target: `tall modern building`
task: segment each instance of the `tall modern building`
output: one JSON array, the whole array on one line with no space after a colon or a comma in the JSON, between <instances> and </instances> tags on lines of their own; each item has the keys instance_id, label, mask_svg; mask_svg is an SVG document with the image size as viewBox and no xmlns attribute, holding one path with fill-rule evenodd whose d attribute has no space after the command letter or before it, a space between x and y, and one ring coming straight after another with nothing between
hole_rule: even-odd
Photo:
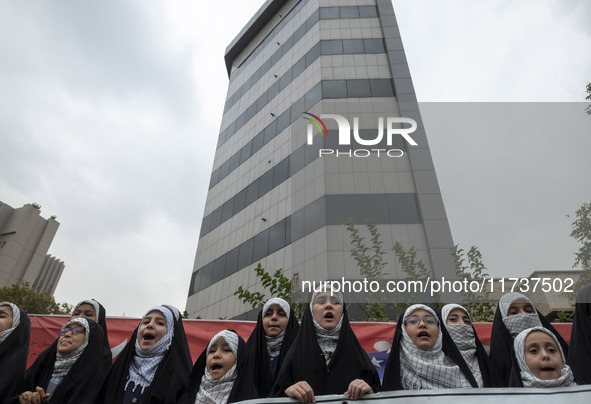
<instances>
[{"instance_id":1,"label":"tall modern building","mask_svg":"<svg viewBox=\"0 0 591 404\"><path fill-rule=\"evenodd\" d=\"M64 262L52 256L47 253L59 226L54 216L47 220L40 216L40 206L36 204L27 204L20 208L15 209L0 201L0 287L10 286L24 281L28 283L35 292L47 292L53 295L65 266Z\"/></svg>"},{"instance_id":2,"label":"tall modern building","mask_svg":"<svg viewBox=\"0 0 591 404\"><path fill-rule=\"evenodd\" d=\"M187 302L188 314L205 318L255 318L250 307L241 303L233 294L241 286L253 292L262 290L253 268L259 263L270 272L280 268L299 285L302 281L361 280L360 272L350 253L351 245L349 233L343 224L348 220L363 226L368 218L378 225L387 255L386 279L405 278L390 249L397 240L407 247L414 247L434 277L453 276L455 271L449 251L453 243L391 0L268 0L227 48L225 56L229 85ZM363 294L349 296L363 304Z\"/></svg>"}]
</instances>

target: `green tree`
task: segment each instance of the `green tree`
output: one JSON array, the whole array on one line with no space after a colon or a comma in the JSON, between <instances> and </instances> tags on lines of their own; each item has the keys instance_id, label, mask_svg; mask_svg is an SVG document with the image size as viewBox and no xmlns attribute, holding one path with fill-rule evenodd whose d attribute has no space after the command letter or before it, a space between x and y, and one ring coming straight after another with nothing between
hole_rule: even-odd
<instances>
[{"instance_id":1,"label":"green tree","mask_svg":"<svg viewBox=\"0 0 591 404\"><path fill-rule=\"evenodd\" d=\"M587 83L587 85L586 90L588 95L587 95L585 99L591 101L591 83ZM586 109L586 113L589 114L591 114L591 104L589 104Z\"/></svg>"},{"instance_id":2,"label":"green tree","mask_svg":"<svg viewBox=\"0 0 591 404\"><path fill-rule=\"evenodd\" d=\"M379 291L374 293L370 292L368 296L368 303L365 308L361 307L365 311L366 321L371 321L384 322L389 320L386 312L382 294L384 280L383 277L386 264L384 256L386 253L382 248L383 243L380 239L380 235L377 229L377 225L371 220L366 220L366 227L370 234L369 245L366 245L366 240L361 235L358 228L349 219L345 224L351 239L351 255L359 267L361 276L370 282L378 282L380 286Z\"/></svg>"},{"instance_id":3,"label":"green tree","mask_svg":"<svg viewBox=\"0 0 591 404\"><path fill-rule=\"evenodd\" d=\"M573 287L574 293L568 293L569 300L574 301L577 292L583 287L591 283L591 203L583 203L579 209L575 213L576 218L572 225L572 230L570 236L577 240L581 245L579 249L575 254L575 260L573 268L578 268L582 270L580 277Z\"/></svg>"},{"instance_id":4,"label":"green tree","mask_svg":"<svg viewBox=\"0 0 591 404\"><path fill-rule=\"evenodd\" d=\"M0 288L0 301L7 301L16 304L18 307L31 314L70 314L73 310L73 306L67 303L57 303L52 295L46 292L37 293L32 290L28 282L23 282L7 287Z\"/></svg>"},{"instance_id":5,"label":"green tree","mask_svg":"<svg viewBox=\"0 0 591 404\"><path fill-rule=\"evenodd\" d=\"M253 309L262 308L265 302L271 297L277 297L282 298L291 304L297 318L302 312L303 308L303 304L295 302L299 299L299 294L294 288L290 279L283 275L283 269L281 268L272 273L267 272L259 262L254 269L257 277L265 290L269 292L270 296L268 299L265 294L258 292L251 292L242 286L239 287L234 294L241 301L245 304L250 304Z\"/></svg>"},{"instance_id":6,"label":"green tree","mask_svg":"<svg viewBox=\"0 0 591 404\"><path fill-rule=\"evenodd\" d=\"M482 255L477 246L472 246L467 253L456 244L452 249L452 256L455 263L458 280L476 281L479 283L490 277L483 262ZM488 322L493 321L494 317L494 304L489 302L489 292L477 293L472 292L469 287L462 291L464 298L464 304L468 305L470 310L473 321Z\"/></svg>"}]
</instances>

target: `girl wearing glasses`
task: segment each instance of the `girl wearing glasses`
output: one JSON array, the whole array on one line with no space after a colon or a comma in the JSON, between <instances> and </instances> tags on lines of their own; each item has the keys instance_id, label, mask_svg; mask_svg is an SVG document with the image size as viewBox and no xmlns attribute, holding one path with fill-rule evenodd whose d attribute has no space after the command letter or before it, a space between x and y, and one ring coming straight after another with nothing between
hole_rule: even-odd
<instances>
[{"instance_id":1,"label":"girl wearing glasses","mask_svg":"<svg viewBox=\"0 0 591 404\"><path fill-rule=\"evenodd\" d=\"M302 324L298 335L286 357L273 389L276 395L292 397L302 402L315 402L315 395L344 394L354 400L379 391L380 385L377 371L358 341L350 326L342 295L329 289L323 292L317 292L313 294L309 308L303 315Z\"/></svg>"},{"instance_id":2,"label":"girl wearing glasses","mask_svg":"<svg viewBox=\"0 0 591 404\"><path fill-rule=\"evenodd\" d=\"M450 338L443 338L436 313L428 306L420 304L416 304L409 307L400 318L396 327L392 348L386 366L382 385L384 390L412 390L479 387L462 358L448 356L443 352L449 352L453 343ZM459 355L456 348L455 352Z\"/></svg>"},{"instance_id":3,"label":"girl wearing glasses","mask_svg":"<svg viewBox=\"0 0 591 404\"><path fill-rule=\"evenodd\" d=\"M18 403L23 404L35 404L45 401L52 403L87 403L92 402L105 376L102 364L103 330L96 322L83 318L78 318L68 322L60 329L58 341L41 353L27 372L21 388L22 393L18 397Z\"/></svg>"},{"instance_id":4,"label":"girl wearing glasses","mask_svg":"<svg viewBox=\"0 0 591 404\"><path fill-rule=\"evenodd\" d=\"M7 302L2 302L0 305L0 367L2 374L0 378L0 403L5 398L18 394L17 388L23 379L26 367L30 336L30 321L27 313L14 304Z\"/></svg>"}]
</instances>

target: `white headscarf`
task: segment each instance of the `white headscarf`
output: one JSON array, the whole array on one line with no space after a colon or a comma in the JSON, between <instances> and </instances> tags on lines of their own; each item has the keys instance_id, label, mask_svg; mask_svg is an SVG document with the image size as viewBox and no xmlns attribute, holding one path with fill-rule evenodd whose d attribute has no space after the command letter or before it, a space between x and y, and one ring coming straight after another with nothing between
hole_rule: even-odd
<instances>
[{"instance_id":1,"label":"white headscarf","mask_svg":"<svg viewBox=\"0 0 591 404\"><path fill-rule=\"evenodd\" d=\"M514 338L521 332L526 329L536 327L541 327L542 325L537 312L531 300L522 294L515 292L504 294L499 300L499 310L501 310L501 315L504 323L511 335ZM507 314L511 304L515 303L529 303L534 309L534 313L521 313L517 315L509 316Z\"/></svg>"},{"instance_id":2,"label":"white headscarf","mask_svg":"<svg viewBox=\"0 0 591 404\"><path fill-rule=\"evenodd\" d=\"M71 315L83 304L87 304L92 305L94 309L96 314L96 320L97 324L100 320L100 309L99 304L96 300L92 299L87 299L79 302L75 307L71 314Z\"/></svg>"},{"instance_id":3,"label":"white headscarf","mask_svg":"<svg viewBox=\"0 0 591 404\"><path fill-rule=\"evenodd\" d=\"M90 334L90 330L88 320L82 317L71 320L65 324L62 328L75 324L79 324L85 328L84 343L74 351L68 354L62 354L58 351L56 354L56 359L52 376L52 378L62 378L68 373L74 364L81 356L88 344Z\"/></svg>"},{"instance_id":4,"label":"white headscarf","mask_svg":"<svg viewBox=\"0 0 591 404\"><path fill-rule=\"evenodd\" d=\"M135 354L131 361L129 369L129 378L125 386L125 390L131 381L136 387L141 386L142 391L152 383L154 377L158 367L166 352L172 343L174 335L174 323L172 311L164 306L157 306L148 310L142 319L138 328L138 334L146 316L153 311L158 311L163 314L166 319L167 333L152 347L146 351L142 350L137 338L135 342Z\"/></svg>"},{"instance_id":5,"label":"white headscarf","mask_svg":"<svg viewBox=\"0 0 591 404\"><path fill-rule=\"evenodd\" d=\"M471 325L459 324L446 324L449 313L455 309L461 309L467 314L470 319L470 323L472 323L472 319L469 313L463 306L455 304L448 304L441 309L443 323L467 364L479 387L483 387L484 385L483 379L478 359L475 339L474 330Z\"/></svg>"},{"instance_id":6,"label":"white headscarf","mask_svg":"<svg viewBox=\"0 0 591 404\"><path fill-rule=\"evenodd\" d=\"M319 325L314 316L313 309L314 302L317 295L324 292L314 292L309 306L318 341L320 348L324 355L326 361L329 361L334 355L338 342L343 319L343 313L336 327L332 330L328 330ZM331 295L338 297L343 306L343 297L341 293L330 290Z\"/></svg>"},{"instance_id":7,"label":"white headscarf","mask_svg":"<svg viewBox=\"0 0 591 404\"><path fill-rule=\"evenodd\" d=\"M201 380L200 388L197 394L195 403L219 404L223 404L227 403L229 397L234 383L237 377L237 369L238 347L239 340L237 334L229 330L223 330L213 337L207 347L206 352L208 352L211 347L218 339L223 338L229 346L234 354L236 360L233 366L224 376L217 380L213 379L207 370L207 365Z\"/></svg>"},{"instance_id":8,"label":"white headscarf","mask_svg":"<svg viewBox=\"0 0 591 404\"><path fill-rule=\"evenodd\" d=\"M271 356L275 356L279 354L284 337L285 333L285 330L278 335L274 337L269 336L265 335L267 353ZM291 309L288 302L281 298L272 298L267 301L263 307L262 315L264 319L265 314L271 305L276 304L280 306L286 314L289 319Z\"/></svg>"},{"instance_id":9,"label":"white headscarf","mask_svg":"<svg viewBox=\"0 0 591 404\"><path fill-rule=\"evenodd\" d=\"M404 314L402 325L402 338L400 342L400 369L402 388L409 390L459 388L472 388L471 384L457 365L442 352L442 334L440 329L438 329L438 337L434 346L428 350L423 350L417 347L408 335L404 321L408 317L417 309L423 309L431 313L436 319L436 314L430 307L420 304L416 304L409 307Z\"/></svg>"},{"instance_id":10,"label":"white headscarf","mask_svg":"<svg viewBox=\"0 0 591 404\"><path fill-rule=\"evenodd\" d=\"M12 326L8 329L0 332L0 343L4 342L9 335L14 331L20 322L20 312L19 308L15 304L8 302L0 302L0 306L7 306L11 307L12 311Z\"/></svg>"},{"instance_id":11,"label":"white headscarf","mask_svg":"<svg viewBox=\"0 0 591 404\"><path fill-rule=\"evenodd\" d=\"M566 360L560 344L552 332L543 327L535 327L523 331L514 339L514 348L515 354L520 370L520 375L524 387L550 388L559 387L566 387L575 385L573 374L570 368L566 363ZM550 380L544 380L537 378L529 368L526 362L525 355L525 347L524 349L525 340L530 333L535 331L541 331L552 337L556 344L560 352L563 364L560 377L558 379Z\"/></svg>"}]
</instances>

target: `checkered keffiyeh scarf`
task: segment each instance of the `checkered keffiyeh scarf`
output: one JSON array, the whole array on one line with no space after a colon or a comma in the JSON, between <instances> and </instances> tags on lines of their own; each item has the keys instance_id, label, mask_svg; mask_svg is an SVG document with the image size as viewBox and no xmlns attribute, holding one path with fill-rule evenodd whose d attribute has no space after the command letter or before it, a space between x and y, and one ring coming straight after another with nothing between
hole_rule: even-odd
<instances>
[{"instance_id":1,"label":"checkered keffiyeh scarf","mask_svg":"<svg viewBox=\"0 0 591 404\"><path fill-rule=\"evenodd\" d=\"M565 357L560 344L552 332L543 327L535 327L523 331L514 339L514 347L515 354L520 370L520 376L524 387L544 388L565 387L576 385L571 369L566 363ZM562 358L563 366L560 377L558 379L550 380L544 380L537 378L529 368L526 362L525 355L525 340L530 333L536 331L540 331L545 333L553 338L560 352Z\"/></svg>"},{"instance_id":2,"label":"checkered keffiyeh scarf","mask_svg":"<svg viewBox=\"0 0 591 404\"><path fill-rule=\"evenodd\" d=\"M224 376L217 380L215 380L211 377L206 368L202 378L200 388L197 394L195 404L225 404L228 400L235 381L237 377L237 360L234 365ZM206 352L208 352L212 344L220 338L224 339L231 349L237 359L238 358L238 334L228 330L223 330L214 336L208 345Z\"/></svg>"},{"instance_id":3,"label":"checkered keffiyeh scarf","mask_svg":"<svg viewBox=\"0 0 591 404\"><path fill-rule=\"evenodd\" d=\"M13 315L12 326L12 327L4 331L0 332L0 343L4 342L9 335L14 331L20 322L20 311L18 307L14 304L9 302L1 302L0 306L7 306L11 307Z\"/></svg>"},{"instance_id":4,"label":"checkered keffiyeh scarf","mask_svg":"<svg viewBox=\"0 0 591 404\"><path fill-rule=\"evenodd\" d=\"M172 311L164 306L157 306L148 310L142 319L138 328L138 332L146 316L153 311L158 311L163 314L166 319L167 327L167 332L153 347L146 351L144 351L140 348L138 340L135 341L135 353L129 367L129 378L126 383L125 390L131 381L134 383L134 391L137 386L141 386L142 391L152 383L154 377L158 367L166 352L172 343L174 335L174 323Z\"/></svg>"},{"instance_id":5,"label":"checkered keffiyeh scarf","mask_svg":"<svg viewBox=\"0 0 591 404\"><path fill-rule=\"evenodd\" d=\"M517 315L509 316L507 314L511 304L516 303L529 303L535 308L531 300L522 294L515 292L511 292L502 296L499 301L499 310L501 310L501 315L504 322L512 337L516 337L521 332L526 329L536 327L541 327L542 325L537 312L531 313L521 313Z\"/></svg>"},{"instance_id":6,"label":"checkered keffiyeh scarf","mask_svg":"<svg viewBox=\"0 0 591 404\"><path fill-rule=\"evenodd\" d=\"M328 361L334 356L339 339L343 318L342 314L339 322L335 328L331 330L328 330L319 325L314 317L313 310L314 300L319 292L315 292L312 296L311 302L309 306L312 315L312 319L315 329L319 346L324 355L325 360ZM343 298L341 292L334 292L332 293L340 299L341 304L343 304Z\"/></svg>"},{"instance_id":7,"label":"checkered keffiyeh scarf","mask_svg":"<svg viewBox=\"0 0 591 404\"><path fill-rule=\"evenodd\" d=\"M270 356L275 356L279 355L285 334L285 329L279 336L272 337L265 335L266 344L267 352ZM271 305L276 304L280 306L286 314L289 319L291 309L288 302L283 299L279 298L272 298L267 301L263 307L262 314L264 318L266 312Z\"/></svg>"},{"instance_id":8,"label":"checkered keffiyeh scarf","mask_svg":"<svg viewBox=\"0 0 591 404\"><path fill-rule=\"evenodd\" d=\"M440 329L436 344L429 350L422 350L417 347L408 335L403 320L402 327L402 338L400 342L400 369L402 388L409 390L459 388L471 388L471 384L466 378L458 366L442 352L442 334ZM420 304L409 306L405 313L403 319L405 319L418 309L423 309L429 312L436 318L435 312L427 306Z\"/></svg>"},{"instance_id":9,"label":"checkered keffiyeh scarf","mask_svg":"<svg viewBox=\"0 0 591 404\"><path fill-rule=\"evenodd\" d=\"M97 324L100 320L100 309L99 304L96 300L92 299L85 299L87 300L83 300L78 303L77 304L71 314L71 315L83 304L87 304L91 305L94 309L96 314L96 320Z\"/></svg>"},{"instance_id":10,"label":"checkered keffiyeh scarf","mask_svg":"<svg viewBox=\"0 0 591 404\"><path fill-rule=\"evenodd\" d=\"M56 352L56 359L53 372L51 377L59 379L66 375L74 364L81 356L88 344L90 333L89 322L84 318L77 318L66 323L63 327L69 326L73 324L79 324L85 328L85 334L84 343L74 351L68 354L61 354L60 352Z\"/></svg>"},{"instance_id":11,"label":"checkered keffiyeh scarf","mask_svg":"<svg viewBox=\"0 0 591 404\"><path fill-rule=\"evenodd\" d=\"M474 330L471 325L457 324L446 324L449 313L455 309L462 309L470 318L470 322L472 322L472 318L466 309L462 306L455 304L448 304L441 309L443 323L467 364L479 387L483 387L484 383L478 359Z\"/></svg>"}]
</instances>

